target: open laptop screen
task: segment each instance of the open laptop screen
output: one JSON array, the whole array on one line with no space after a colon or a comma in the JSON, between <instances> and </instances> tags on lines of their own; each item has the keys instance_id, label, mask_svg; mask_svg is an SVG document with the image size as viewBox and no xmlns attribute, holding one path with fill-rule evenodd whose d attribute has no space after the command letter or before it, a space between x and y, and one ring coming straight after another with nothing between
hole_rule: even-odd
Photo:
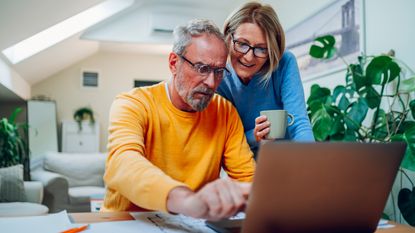
<instances>
[{"instance_id":1,"label":"open laptop screen","mask_svg":"<svg viewBox=\"0 0 415 233\"><path fill-rule=\"evenodd\" d=\"M405 150L406 146L404 143L391 143L385 144L373 143L337 142L313 143L270 142L263 145L260 150L253 186L246 213L246 218L243 222L242 232L335 232L374 232L383 210ZM215 223L207 222L212 228L216 228ZM233 225L231 233L239 231Z\"/></svg>"}]
</instances>

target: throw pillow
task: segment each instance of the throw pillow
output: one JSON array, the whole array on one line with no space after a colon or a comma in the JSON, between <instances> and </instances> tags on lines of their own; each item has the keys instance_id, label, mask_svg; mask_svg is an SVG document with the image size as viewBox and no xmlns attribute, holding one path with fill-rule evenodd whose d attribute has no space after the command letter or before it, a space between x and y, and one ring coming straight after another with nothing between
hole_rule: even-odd
<instances>
[{"instance_id":1,"label":"throw pillow","mask_svg":"<svg viewBox=\"0 0 415 233\"><path fill-rule=\"evenodd\" d=\"M0 186L0 202L23 202L27 201L24 187L23 174L23 165L19 164L14 166L4 168L0 168L1 183Z\"/></svg>"}]
</instances>

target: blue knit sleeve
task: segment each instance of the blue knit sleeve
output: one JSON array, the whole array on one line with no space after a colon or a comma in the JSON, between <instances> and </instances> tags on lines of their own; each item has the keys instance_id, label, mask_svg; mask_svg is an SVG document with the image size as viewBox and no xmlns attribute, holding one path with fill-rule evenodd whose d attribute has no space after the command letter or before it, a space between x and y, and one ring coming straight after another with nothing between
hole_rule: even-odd
<instances>
[{"instance_id":1,"label":"blue knit sleeve","mask_svg":"<svg viewBox=\"0 0 415 233\"><path fill-rule=\"evenodd\" d=\"M295 120L294 124L288 127L288 137L295 141L314 141L314 138L310 121L307 114L304 95L304 92L299 72L297 63L294 55L290 52L286 51L283 57L280 62L278 72L281 72L278 76L282 78L281 83L281 99L283 106L283 108L293 115L294 115Z\"/></svg>"}]
</instances>

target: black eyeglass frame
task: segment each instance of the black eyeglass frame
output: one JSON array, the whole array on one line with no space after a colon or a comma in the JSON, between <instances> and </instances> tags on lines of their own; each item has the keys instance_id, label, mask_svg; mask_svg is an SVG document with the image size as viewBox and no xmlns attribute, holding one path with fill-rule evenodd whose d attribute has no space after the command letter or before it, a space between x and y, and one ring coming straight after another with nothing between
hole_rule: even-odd
<instances>
[{"instance_id":1,"label":"black eyeglass frame","mask_svg":"<svg viewBox=\"0 0 415 233\"><path fill-rule=\"evenodd\" d=\"M225 67L216 67L216 68L206 64L200 63L196 63L196 64L192 62L183 55L179 54L177 54L180 58L189 63L196 72L201 75L204 76L208 77L210 73L214 72L213 73L214 77L221 80L225 76L225 72L226 72L230 73L228 69ZM203 68L205 68L208 70L205 72L201 72L202 67ZM216 75L221 75L219 76Z\"/></svg>"},{"instance_id":2,"label":"black eyeglass frame","mask_svg":"<svg viewBox=\"0 0 415 233\"><path fill-rule=\"evenodd\" d=\"M255 57L262 58L268 58L269 53L268 52L268 48L258 47L252 46L247 43L239 41L236 39L235 39L233 34L231 34L231 38L234 46L233 45L234 50L238 52L243 54L247 54L250 50L252 50ZM237 43L248 47L247 51L245 52L242 51L237 49L236 46ZM265 55L264 57L260 56L257 55L255 51L258 51L261 50L265 51Z\"/></svg>"}]
</instances>

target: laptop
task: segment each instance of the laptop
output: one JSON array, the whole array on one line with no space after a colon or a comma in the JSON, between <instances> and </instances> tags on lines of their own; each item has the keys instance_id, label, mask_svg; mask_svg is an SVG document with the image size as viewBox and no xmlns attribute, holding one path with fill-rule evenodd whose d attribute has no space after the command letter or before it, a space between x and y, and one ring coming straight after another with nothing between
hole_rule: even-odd
<instances>
[{"instance_id":1,"label":"laptop","mask_svg":"<svg viewBox=\"0 0 415 233\"><path fill-rule=\"evenodd\" d=\"M305 232L356 233L367 233L375 231L394 181L406 148L406 144L398 142L384 144L376 143L339 142L311 143L268 142L260 148L254 180L246 211L246 219L229 219L216 222L206 221L206 225L218 232L225 232L260 233L264 232L299 233Z\"/></svg>"}]
</instances>

